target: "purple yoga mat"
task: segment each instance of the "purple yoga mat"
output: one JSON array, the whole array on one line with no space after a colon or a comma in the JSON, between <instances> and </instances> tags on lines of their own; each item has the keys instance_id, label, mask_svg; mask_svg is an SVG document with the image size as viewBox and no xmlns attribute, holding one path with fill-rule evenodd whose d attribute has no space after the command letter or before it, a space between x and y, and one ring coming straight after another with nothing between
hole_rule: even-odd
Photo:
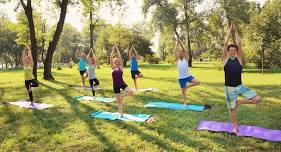
<instances>
[{"instance_id":1,"label":"purple yoga mat","mask_svg":"<svg viewBox=\"0 0 281 152\"><path fill-rule=\"evenodd\" d=\"M8 102L8 103L22 108L26 108L37 109L41 110L52 107L54 106L50 104L40 103L34 103L34 106L32 106L31 107L30 102L22 100L15 102Z\"/></svg>"},{"instance_id":2,"label":"purple yoga mat","mask_svg":"<svg viewBox=\"0 0 281 152\"><path fill-rule=\"evenodd\" d=\"M237 136L246 136L258 138L270 141L274 141L281 142L281 130L272 130L260 127L252 126L241 125L240 124L239 129ZM197 126L197 130L206 130L218 132L226 132L231 133L233 126L231 123L218 122L212 121L207 121L203 120L199 122Z\"/></svg>"}]
</instances>

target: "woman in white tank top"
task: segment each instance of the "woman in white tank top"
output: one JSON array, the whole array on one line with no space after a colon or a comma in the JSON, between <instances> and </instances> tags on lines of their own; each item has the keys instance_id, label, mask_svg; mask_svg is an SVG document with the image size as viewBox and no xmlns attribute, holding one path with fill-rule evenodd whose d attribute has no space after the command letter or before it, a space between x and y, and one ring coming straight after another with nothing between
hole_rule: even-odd
<instances>
[{"instance_id":1,"label":"woman in white tank top","mask_svg":"<svg viewBox=\"0 0 281 152\"><path fill-rule=\"evenodd\" d=\"M188 54L186 50L182 44L180 40L178 41L180 42L176 44L174 53L176 58L178 71L178 78L180 86L182 91L183 101L184 105L186 105L188 104L186 94L188 88L195 86L200 84L200 82L194 78L190 73L189 75L188 68ZM182 51L178 51L178 44L180 44L185 49ZM188 86L187 84L188 82Z\"/></svg>"}]
</instances>

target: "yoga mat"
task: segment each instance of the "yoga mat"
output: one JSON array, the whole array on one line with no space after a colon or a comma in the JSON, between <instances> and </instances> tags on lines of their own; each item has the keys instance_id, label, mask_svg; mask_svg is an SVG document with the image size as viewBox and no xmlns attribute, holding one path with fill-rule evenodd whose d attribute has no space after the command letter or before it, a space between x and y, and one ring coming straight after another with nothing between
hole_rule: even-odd
<instances>
[{"instance_id":1,"label":"yoga mat","mask_svg":"<svg viewBox=\"0 0 281 152\"><path fill-rule=\"evenodd\" d=\"M87 86L85 87L80 86L76 86L75 88L74 86L74 89L79 90L92 90L92 88ZM99 87L97 88L93 88L93 90L100 90L102 88Z\"/></svg>"},{"instance_id":2,"label":"yoga mat","mask_svg":"<svg viewBox=\"0 0 281 152\"><path fill-rule=\"evenodd\" d=\"M239 127L237 136L245 136L257 138L266 140L270 141L274 141L281 142L281 130L273 130L260 127L243 125L240 125ZM197 130L208 130L218 132L226 132L231 133L233 126L231 123L218 122L214 121L207 121L203 120L199 122L197 126Z\"/></svg>"},{"instance_id":3,"label":"yoga mat","mask_svg":"<svg viewBox=\"0 0 281 152\"><path fill-rule=\"evenodd\" d=\"M144 89L139 89L135 91L137 92L158 92L159 90L160 89L152 88L148 88Z\"/></svg>"},{"instance_id":4,"label":"yoga mat","mask_svg":"<svg viewBox=\"0 0 281 152\"><path fill-rule=\"evenodd\" d=\"M205 106L201 105L195 105L189 104L191 105L186 105L178 103L161 102L160 102L149 102L149 103L144 106L144 107L157 108L164 108L168 109L181 110L189 110L202 112L205 108Z\"/></svg>"},{"instance_id":5,"label":"yoga mat","mask_svg":"<svg viewBox=\"0 0 281 152\"><path fill-rule=\"evenodd\" d=\"M148 120L151 115L143 114L123 114L123 117L121 117L120 113L114 112L116 113L114 113L103 111L100 110L100 111L95 112L89 115L91 116L91 117L103 119L114 120L131 121L142 122L146 122L144 121Z\"/></svg>"},{"instance_id":6,"label":"yoga mat","mask_svg":"<svg viewBox=\"0 0 281 152\"><path fill-rule=\"evenodd\" d=\"M21 107L22 108L26 108L37 109L42 110L44 109L53 107L53 106L52 104L38 103L34 103L34 106L31 106L30 103L32 103L24 100L19 100L21 101L13 102L8 102L9 104Z\"/></svg>"},{"instance_id":7,"label":"yoga mat","mask_svg":"<svg viewBox=\"0 0 281 152\"><path fill-rule=\"evenodd\" d=\"M114 98L98 97L90 96L78 96L74 97L74 98L80 101L82 100L93 101L103 102L107 102L107 103L116 101L116 99Z\"/></svg>"}]
</instances>

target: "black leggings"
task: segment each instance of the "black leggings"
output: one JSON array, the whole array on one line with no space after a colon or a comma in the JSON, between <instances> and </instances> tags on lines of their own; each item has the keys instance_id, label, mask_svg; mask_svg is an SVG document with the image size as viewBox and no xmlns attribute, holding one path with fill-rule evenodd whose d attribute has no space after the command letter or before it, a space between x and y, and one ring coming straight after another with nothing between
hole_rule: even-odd
<instances>
[{"instance_id":1,"label":"black leggings","mask_svg":"<svg viewBox=\"0 0 281 152\"><path fill-rule=\"evenodd\" d=\"M97 78L93 78L95 79L89 79L90 84L92 89L93 96L95 96L95 90L93 90L93 86L95 86L99 85L99 82ZM95 82L95 84L92 83Z\"/></svg>"},{"instance_id":2,"label":"black leggings","mask_svg":"<svg viewBox=\"0 0 281 152\"><path fill-rule=\"evenodd\" d=\"M25 80L25 86L28 92L29 96L31 102L33 102L33 96L32 92L31 87L38 87L38 83L37 80L33 79L31 80Z\"/></svg>"}]
</instances>

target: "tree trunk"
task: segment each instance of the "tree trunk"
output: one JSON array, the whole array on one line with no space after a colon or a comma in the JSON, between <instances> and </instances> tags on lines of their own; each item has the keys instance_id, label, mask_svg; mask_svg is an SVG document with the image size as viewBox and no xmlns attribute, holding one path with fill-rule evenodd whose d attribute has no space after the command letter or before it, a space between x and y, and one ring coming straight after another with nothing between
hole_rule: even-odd
<instances>
[{"instance_id":1,"label":"tree trunk","mask_svg":"<svg viewBox=\"0 0 281 152\"><path fill-rule=\"evenodd\" d=\"M33 18L33 14L31 0L27 0L27 4L25 5L23 1L24 0L21 0L21 4L24 9L25 13L26 16L28 20L30 36L31 44L32 56L34 64L33 67L33 74L35 79L37 79L37 42L35 34L35 30Z\"/></svg>"},{"instance_id":2,"label":"tree trunk","mask_svg":"<svg viewBox=\"0 0 281 152\"><path fill-rule=\"evenodd\" d=\"M93 24L93 18L92 20L93 14L91 10L90 13L90 48L94 49L93 48L93 29L94 31Z\"/></svg>"},{"instance_id":3,"label":"tree trunk","mask_svg":"<svg viewBox=\"0 0 281 152\"><path fill-rule=\"evenodd\" d=\"M188 47L188 51L189 55L188 62L189 66L192 67L192 59L193 53L192 52L190 39L189 32L187 34Z\"/></svg>"},{"instance_id":4,"label":"tree trunk","mask_svg":"<svg viewBox=\"0 0 281 152\"><path fill-rule=\"evenodd\" d=\"M42 46L41 59L41 60L44 64L44 59L45 45L45 38L43 35L42 44L41 48ZM43 21L42 26L43 26L42 31L43 34L47 33L46 32L46 25L45 21Z\"/></svg>"},{"instance_id":5,"label":"tree trunk","mask_svg":"<svg viewBox=\"0 0 281 152\"><path fill-rule=\"evenodd\" d=\"M62 0L61 4L60 5L61 10L60 15L59 22L57 24L56 30L54 36L53 35L53 39L49 44L49 46L47 52L46 58L44 64L44 77L42 77L46 80L52 80L55 78L52 75L51 71L52 63L52 58L57 45L62 31L63 29L65 19L67 11L68 2L70 2L67 0Z\"/></svg>"},{"instance_id":6,"label":"tree trunk","mask_svg":"<svg viewBox=\"0 0 281 152\"><path fill-rule=\"evenodd\" d=\"M188 7L187 9L187 5L185 1L184 6L185 21L186 25L187 38L188 46L188 54L189 52L188 63L191 68L192 66L192 52L190 38L190 33L189 35L190 28L189 30L190 24L189 17L187 11Z\"/></svg>"}]
</instances>

